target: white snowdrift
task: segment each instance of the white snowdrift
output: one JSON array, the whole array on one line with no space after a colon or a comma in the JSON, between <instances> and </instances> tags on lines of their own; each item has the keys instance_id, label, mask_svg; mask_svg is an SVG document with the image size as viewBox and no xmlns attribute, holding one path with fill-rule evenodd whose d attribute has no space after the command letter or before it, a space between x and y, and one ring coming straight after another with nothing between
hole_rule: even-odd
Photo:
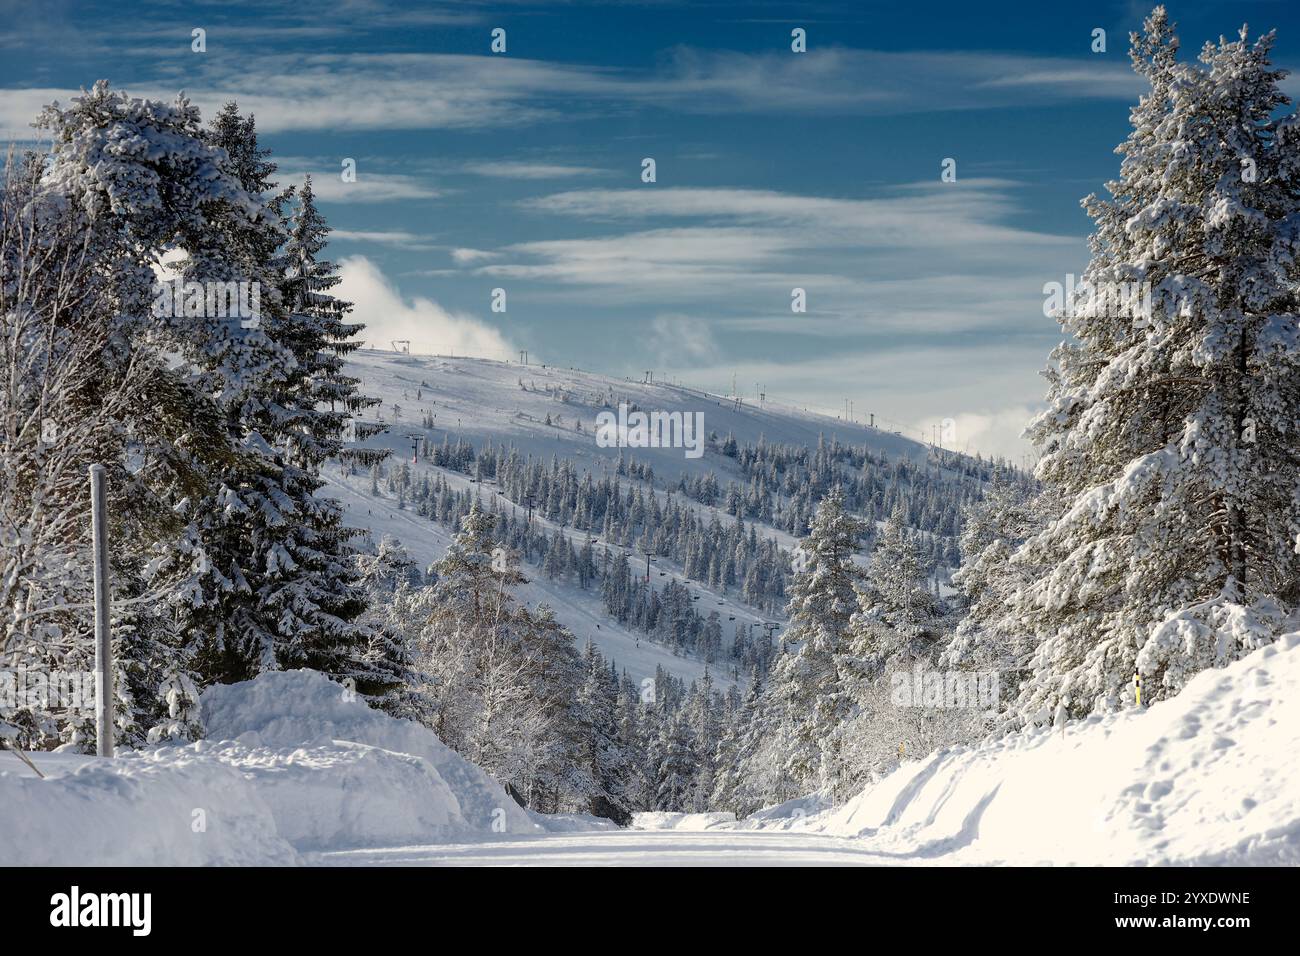
<instances>
[{"instance_id":1,"label":"white snowdrift","mask_svg":"<svg viewBox=\"0 0 1300 956\"><path fill-rule=\"evenodd\" d=\"M212 687L202 695L203 719L209 740L232 739L251 746L293 750L307 744L324 745L344 741L423 759L454 794L458 809L451 821L485 832L533 833L539 830L529 817L487 773L455 753L428 729L412 721L397 720L347 696L341 686L315 671L299 670L264 675L252 681Z\"/></svg>"},{"instance_id":2,"label":"white snowdrift","mask_svg":"<svg viewBox=\"0 0 1300 956\"><path fill-rule=\"evenodd\" d=\"M104 760L64 754L34 754L33 759L47 779L39 779L11 753L0 753L0 804L4 809L4 824L0 828L0 866L140 865L283 865L297 863L298 854L279 832L273 814L256 790L235 767L209 757L201 743L185 748L164 748Z\"/></svg>"},{"instance_id":3,"label":"white snowdrift","mask_svg":"<svg viewBox=\"0 0 1300 956\"><path fill-rule=\"evenodd\" d=\"M0 828L0 865L281 865L301 862L303 853L335 849L428 843L543 832L545 826L516 805L493 779L442 744L432 732L412 722L396 720L345 697L342 687L314 671L267 674L251 682L211 688L201 699L209 738L187 746L163 746L106 760L65 754L36 754L33 759L48 778L40 780L11 754L0 754L0 803L5 809L6 826ZM581 828L580 818L557 820L559 829Z\"/></svg>"},{"instance_id":4,"label":"white snowdrift","mask_svg":"<svg viewBox=\"0 0 1300 956\"><path fill-rule=\"evenodd\" d=\"M736 814L729 812L711 812L693 813L656 811L634 813L630 828L640 830L670 830L699 831L733 828L736 822Z\"/></svg>"},{"instance_id":5,"label":"white snowdrift","mask_svg":"<svg viewBox=\"0 0 1300 956\"><path fill-rule=\"evenodd\" d=\"M935 754L901 768L838 809L807 820L809 831L866 838L870 850L916 862L1112 865L1295 865L1300 859L1300 634L1292 634L1225 668L1202 672L1175 698L1143 711L1098 718Z\"/></svg>"}]
</instances>

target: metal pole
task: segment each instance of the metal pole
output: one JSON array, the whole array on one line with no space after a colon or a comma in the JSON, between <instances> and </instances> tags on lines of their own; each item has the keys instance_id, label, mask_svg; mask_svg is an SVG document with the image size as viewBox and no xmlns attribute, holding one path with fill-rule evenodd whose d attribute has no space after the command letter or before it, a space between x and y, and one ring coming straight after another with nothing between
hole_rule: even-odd
<instances>
[{"instance_id":1,"label":"metal pole","mask_svg":"<svg viewBox=\"0 0 1300 956\"><path fill-rule=\"evenodd\" d=\"M97 753L101 757L112 757L114 753L113 730L113 702L112 657L110 626L110 602L105 491L105 470L101 464L90 465L91 489L93 570L95 617L95 682L96 692L95 713Z\"/></svg>"}]
</instances>

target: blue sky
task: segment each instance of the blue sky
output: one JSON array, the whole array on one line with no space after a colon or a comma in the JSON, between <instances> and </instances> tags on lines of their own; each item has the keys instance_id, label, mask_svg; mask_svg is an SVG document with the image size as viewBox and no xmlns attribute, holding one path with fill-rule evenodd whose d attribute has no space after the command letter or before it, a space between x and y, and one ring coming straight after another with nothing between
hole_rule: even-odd
<instances>
[{"instance_id":1,"label":"blue sky","mask_svg":"<svg viewBox=\"0 0 1300 956\"><path fill-rule=\"evenodd\" d=\"M0 0L0 139L31 139L27 124L41 105L104 78L136 95L171 96L183 88L207 114L229 98L254 115L288 182L312 172L336 236L331 249L372 344L409 337L415 350L510 356L638 376L644 371L717 390L739 390L834 412L852 398L854 415L920 434L945 417L956 420L958 446L1020 457L1019 430L1043 393L1039 372L1060 332L1043 314L1043 285L1083 271L1088 223L1077 201L1116 173L1129 110L1142 87L1127 66L1127 36L1149 9L1148 4L788 3L329 3L16 3ZM1300 61L1300 17L1292 3L1169 3L1187 54L1246 22L1254 34L1277 27L1276 63ZM791 52L793 28L806 29L808 53ZM506 30L506 53L489 52L492 29ZM791 313L794 287L806 289L807 313ZM956 159L957 182L940 182L943 159ZM656 183L640 181L645 157L656 160ZM494 288L506 289L505 313L490 311ZM1089 52L1097 27L1106 30L1106 53ZM356 160L356 183L340 180L344 158ZM194 28L206 30L206 52L191 51Z\"/></svg>"}]
</instances>

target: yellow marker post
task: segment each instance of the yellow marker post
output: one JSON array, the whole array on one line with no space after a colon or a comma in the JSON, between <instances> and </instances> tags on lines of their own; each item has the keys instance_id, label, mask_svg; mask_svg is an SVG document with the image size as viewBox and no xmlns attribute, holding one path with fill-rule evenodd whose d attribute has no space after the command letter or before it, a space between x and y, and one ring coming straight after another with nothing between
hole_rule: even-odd
<instances>
[{"instance_id":1,"label":"yellow marker post","mask_svg":"<svg viewBox=\"0 0 1300 956\"><path fill-rule=\"evenodd\" d=\"M1136 705L1140 707L1142 703L1141 698L1141 681L1140 674L1135 671L1134 678L1135 699Z\"/></svg>"}]
</instances>

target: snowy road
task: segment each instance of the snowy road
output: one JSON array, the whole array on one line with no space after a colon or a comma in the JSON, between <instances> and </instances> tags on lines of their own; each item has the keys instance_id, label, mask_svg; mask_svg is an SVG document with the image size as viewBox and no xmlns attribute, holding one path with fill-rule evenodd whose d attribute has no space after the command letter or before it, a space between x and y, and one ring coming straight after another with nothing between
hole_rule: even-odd
<instances>
[{"instance_id":1,"label":"snowy road","mask_svg":"<svg viewBox=\"0 0 1300 956\"><path fill-rule=\"evenodd\" d=\"M309 855L309 862L317 865L408 866L852 866L898 864L900 860L863 850L857 841L809 833L730 830L684 831L605 830L509 838L495 841L333 852Z\"/></svg>"}]
</instances>

